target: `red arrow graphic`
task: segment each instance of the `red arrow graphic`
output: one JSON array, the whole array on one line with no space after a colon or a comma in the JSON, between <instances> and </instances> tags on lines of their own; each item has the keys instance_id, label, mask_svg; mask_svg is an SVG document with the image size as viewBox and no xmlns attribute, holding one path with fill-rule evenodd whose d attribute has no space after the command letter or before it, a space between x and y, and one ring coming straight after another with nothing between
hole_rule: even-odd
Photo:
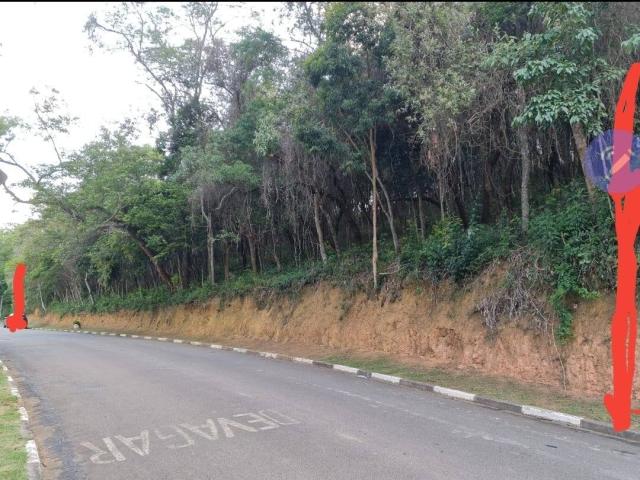
<instances>
[{"instance_id":1,"label":"red arrow graphic","mask_svg":"<svg viewBox=\"0 0 640 480\"><path fill-rule=\"evenodd\" d=\"M612 177L609 188L609 193L615 204L615 225L618 247L618 252L616 304L611 324L611 338L613 381L613 393L605 394L604 403L611 417L614 430L621 431L630 428L632 409L631 411L632 389L635 367L635 357L637 326L636 290L637 264L635 253L635 241L640 225L640 184L636 178L640 172L632 172L630 164L636 97L640 75L640 63L635 63L630 68L625 79L617 105L614 120L614 132L612 165L614 165Z\"/></svg>"},{"instance_id":2,"label":"red arrow graphic","mask_svg":"<svg viewBox=\"0 0 640 480\"><path fill-rule=\"evenodd\" d=\"M26 268L25 264L21 263L17 265L14 275L13 285L14 313L8 316L6 322L8 328L12 332L26 328L26 323L23 318L25 311L24 281L26 274Z\"/></svg>"}]
</instances>

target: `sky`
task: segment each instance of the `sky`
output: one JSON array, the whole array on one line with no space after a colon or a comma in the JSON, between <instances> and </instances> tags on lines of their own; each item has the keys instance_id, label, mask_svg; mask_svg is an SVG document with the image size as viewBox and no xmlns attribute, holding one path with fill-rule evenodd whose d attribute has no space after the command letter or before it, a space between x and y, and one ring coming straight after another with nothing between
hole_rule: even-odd
<instances>
[{"instance_id":1,"label":"sky","mask_svg":"<svg viewBox=\"0 0 640 480\"><path fill-rule=\"evenodd\" d=\"M145 128L142 117L152 107L159 108L158 101L142 84L145 76L126 52L109 52L96 48L90 49L91 44L83 28L91 12L101 13L113 8L113 4L99 3L28 3L0 3L0 115L17 116L28 122L33 122L33 100L29 92L33 88L43 91L52 87L58 90L69 114L78 118L69 134L58 139L63 151L71 152L95 137L101 126L115 126L127 117L139 120L141 135L139 142L153 143L155 133ZM223 38L231 39L239 28L246 25L262 25L265 29L282 34L277 10L279 4L271 2L258 2L249 4L224 4L220 11L220 17L225 24L222 34ZM32 133L21 132L11 144L11 151L19 161L31 166L57 161L52 148ZM0 228L22 223L32 216L30 206L16 203L0 188ZM19 171L3 166L3 170L9 175L9 183L23 179ZM27 198L30 192L16 189L21 194Z\"/></svg>"}]
</instances>

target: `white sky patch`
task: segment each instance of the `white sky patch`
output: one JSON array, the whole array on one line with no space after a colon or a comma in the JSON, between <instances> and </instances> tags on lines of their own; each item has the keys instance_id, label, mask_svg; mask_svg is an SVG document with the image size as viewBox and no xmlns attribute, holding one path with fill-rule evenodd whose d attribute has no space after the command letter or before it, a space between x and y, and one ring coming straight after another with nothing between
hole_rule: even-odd
<instances>
[{"instance_id":1,"label":"white sky patch","mask_svg":"<svg viewBox=\"0 0 640 480\"><path fill-rule=\"evenodd\" d=\"M111 3L32 3L4 3L0 5L0 115L18 116L28 122L33 123L33 100L29 92L34 87L44 93L48 87L56 88L65 102L69 114L79 118L70 134L60 140L61 148L69 153L95 138L101 126L114 127L127 117L137 119L141 135L140 143L153 143L157 132L150 132L142 117L152 106L159 107L157 99L142 84L145 76L126 52L109 52L95 48L92 54L89 48L91 44L83 28L90 14L95 11L99 16L113 7ZM283 37L287 29L280 26L279 4L272 2L257 2L250 4L222 4L219 11L221 20L226 24L221 37L231 40L238 29L247 25L260 26ZM21 133L14 141L11 148L17 159L31 166L41 163L54 163L56 159L50 146L32 134ZM30 206L16 203L0 188L0 228L23 222L32 215ZM9 176L9 183L24 179L15 169L3 168ZM28 192L15 188L24 197L28 197Z\"/></svg>"}]
</instances>

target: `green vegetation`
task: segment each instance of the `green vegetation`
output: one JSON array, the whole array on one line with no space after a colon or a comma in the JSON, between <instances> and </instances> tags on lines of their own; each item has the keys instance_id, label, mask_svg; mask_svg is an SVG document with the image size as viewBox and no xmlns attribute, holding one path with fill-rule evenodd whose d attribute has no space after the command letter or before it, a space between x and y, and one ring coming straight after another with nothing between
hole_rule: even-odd
<instances>
[{"instance_id":1,"label":"green vegetation","mask_svg":"<svg viewBox=\"0 0 640 480\"><path fill-rule=\"evenodd\" d=\"M3 186L13 200L33 205L37 217L0 233L0 315L10 308L10 281L16 262L26 261L28 306L61 313L156 308L164 305L271 292L294 295L302 287L320 280L373 294L397 282L466 282L501 260L507 268L506 281L477 306L491 331L503 317L532 313L543 328L551 326L561 340L571 337L571 306L577 298L590 298L615 286L615 244L608 198L585 180L582 165L588 140L611 126L612 112L624 73L640 47L640 6L620 3L456 3L292 2L281 4L282 19L291 27L283 39L261 28L242 28L232 41L215 36L221 26L216 3L189 3L170 7L147 3L115 4L111 13L89 18L84 30L97 48L118 49L129 53L159 101L147 118L157 134L155 145L139 145L138 130L144 127L124 118L119 128L103 130L83 148L68 152L60 148L61 134L73 131L73 117L65 112L58 91L34 92L36 122L31 126L14 117L0 116L0 165L10 176ZM33 167L13 154L11 139L28 129L49 141L58 161ZM31 195L22 197L14 187L26 187Z\"/></svg>"},{"instance_id":2,"label":"green vegetation","mask_svg":"<svg viewBox=\"0 0 640 480\"><path fill-rule=\"evenodd\" d=\"M3 371L0 375L0 478L8 480L26 480L27 476L26 467L27 456L25 448L25 443L20 431L20 421L17 400L10 392L7 379Z\"/></svg>"}]
</instances>

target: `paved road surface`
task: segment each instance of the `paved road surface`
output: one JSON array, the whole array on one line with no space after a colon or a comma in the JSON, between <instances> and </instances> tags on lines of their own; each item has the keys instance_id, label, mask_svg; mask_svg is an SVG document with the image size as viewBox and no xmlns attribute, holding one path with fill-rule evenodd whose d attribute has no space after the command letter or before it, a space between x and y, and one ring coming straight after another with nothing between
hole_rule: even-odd
<instances>
[{"instance_id":1,"label":"paved road surface","mask_svg":"<svg viewBox=\"0 0 640 480\"><path fill-rule=\"evenodd\" d=\"M0 334L0 354L25 395L45 461L48 478L75 479L389 479L461 480L536 479L636 479L640 479L640 447L602 436L566 428L403 387L388 385L317 367L196 346L114 337L26 330L13 335L4 330Z\"/></svg>"}]
</instances>

